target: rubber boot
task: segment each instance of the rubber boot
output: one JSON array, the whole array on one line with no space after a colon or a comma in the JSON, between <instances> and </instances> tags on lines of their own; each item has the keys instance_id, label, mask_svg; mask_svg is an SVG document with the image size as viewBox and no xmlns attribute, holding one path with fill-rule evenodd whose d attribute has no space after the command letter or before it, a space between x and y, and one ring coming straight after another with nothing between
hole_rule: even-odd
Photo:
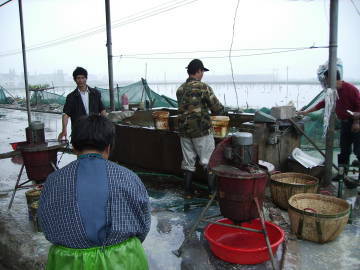
<instances>
[{"instance_id":1,"label":"rubber boot","mask_svg":"<svg viewBox=\"0 0 360 270\"><path fill-rule=\"evenodd\" d=\"M352 179L348 177L345 177L344 181L345 185L348 189L354 189L358 187L359 185L359 181L357 180Z\"/></svg>"},{"instance_id":2,"label":"rubber boot","mask_svg":"<svg viewBox=\"0 0 360 270\"><path fill-rule=\"evenodd\" d=\"M192 184L193 172L189 171L184 171L184 177L185 193L185 198L189 198L188 199L192 198L193 194L192 189Z\"/></svg>"},{"instance_id":3,"label":"rubber boot","mask_svg":"<svg viewBox=\"0 0 360 270\"><path fill-rule=\"evenodd\" d=\"M357 179L356 179L348 177L345 177L345 182L344 180L345 186L349 189L354 189L358 187L359 185L360 187L360 172ZM360 168L360 166L358 169L359 172Z\"/></svg>"},{"instance_id":4,"label":"rubber boot","mask_svg":"<svg viewBox=\"0 0 360 270\"><path fill-rule=\"evenodd\" d=\"M342 175L338 173L332 180L333 181L334 181L338 182L342 177L346 177L348 173L349 167L349 165L348 164L344 164L344 160L341 160L340 158L340 154L338 154L338 162L339 172L342 168L343 171L343 175Z\"/></svg>"},{"instance_id":5,"label":"rubber boot","mask_svg":"<svg viewBox=\"0 0 360 270\"><path fill-rule=\"evenodd\" d=\"M359 167L360 166L360 162L359 159L356 159L352 161L351 166L354 167Z\"/></svg>"},{"instance_id":6,"label":"rubber boot","mask_svg":"<svg viewBox=\"0 0 360 270\"><path fill-rule=\"evenodd\" d=\"M213 173L212 172L208 172L208 177L207 177L208 182L208 186L209 196L213 195L216 190L217 186L216 188L216 180L217 176Z\"/></svg>"}]
</instances>

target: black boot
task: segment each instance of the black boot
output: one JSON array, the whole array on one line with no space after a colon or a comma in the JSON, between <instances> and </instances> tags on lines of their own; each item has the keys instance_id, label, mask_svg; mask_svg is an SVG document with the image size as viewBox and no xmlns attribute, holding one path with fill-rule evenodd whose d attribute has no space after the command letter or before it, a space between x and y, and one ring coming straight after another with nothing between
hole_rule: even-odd
<instances>
[{"instance_id":1,"label":"black boot","mask_svg":"<svg viewBox=\"0 0 360 270\"><path fill-rule=\"evenodd\" d=\"M359 186L359 182L357 178L357 180L349 178L350 177L345 177L344 181L345 185L348 189L354 189L358 187Z\"/></svg>"},{"instance_id":2,"label":"black boot","mask_svg":"<svg viewBox=\"0 0 360 270\"><path fill-rule=\"evenodd\" d=\"M184 171L184 177L185 193L185 197L187 198L191 198L193 194L192 189L192 182L193 172L189 171Z\"/></svg>"},{"instance_id":3,"label":"black boot","mask_svg":"<svg viewBox=\"0 0 360 270\"><path fill-rule=\"evenodd\" d=\"M337 175L334 177L333 177L332 181L336 181L337 182L342 178L346 177L348 173L349 167L348 169L348 165L344 164L339 164L338 167L339 167L339 171ZM339 172L342 170L342 173Z\"/></svg>"},{"instance_id":4,"label":"black boot","mask_svg":"<svg viewBox=\"0 0 360 270\"><path fill-rule=\"evenodd\" d=\"M360 187L360 172L357 179L356 179L348 177L345 177L345 178L344 182L346 187L349 189L354 189L358 187L359 185ZM360 167L359 166L358 171L360 171Z\"/></svg>"},{"instance_id":5,"label":"black boot","mask_svg":"<svg viewBox=\"0 0 360 270\"><path fill-rule=\"evenodd\" d=\"M217 177L214 173L210 172L208 172L208 178L207 176L208 183L208 187L209 195L213 195L213 194L216 190L216 183Z\"/></svg>"}]
</instances>

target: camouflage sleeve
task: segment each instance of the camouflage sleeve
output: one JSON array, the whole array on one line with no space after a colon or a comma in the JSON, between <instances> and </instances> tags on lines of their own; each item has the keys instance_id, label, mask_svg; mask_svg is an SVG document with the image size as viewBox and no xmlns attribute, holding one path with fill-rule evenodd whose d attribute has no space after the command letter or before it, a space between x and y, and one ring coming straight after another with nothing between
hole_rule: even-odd
<instances>
[{"instance_id":1,"label":"camouflage sleeve","mask_svg":"<svg viewBox=\"0 0 360 270\"><path fill-rule=\"evenodd\" d=\"M205 99L212 113L217 114L222 114L224 110L224 108L223 106L215 95L211 87L209 86L207 86L205 97Z\"/></svg>"},{"instance_id":2,"label":"camouflage sleeve","mask_svg":"<svg viewBox=\"0 0 360 270\"><path fill-rule=\"evenodd\" d=\"M180 104L182 100L182 98L184 94L183 88L181 85L177 90L176 95L178 104L180 105Z\"/></svg>"}]
</instances>

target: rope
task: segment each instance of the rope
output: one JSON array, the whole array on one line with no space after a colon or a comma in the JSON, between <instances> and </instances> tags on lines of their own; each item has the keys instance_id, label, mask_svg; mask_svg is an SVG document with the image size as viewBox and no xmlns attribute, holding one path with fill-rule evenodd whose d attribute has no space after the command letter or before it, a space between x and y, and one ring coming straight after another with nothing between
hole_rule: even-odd
<instances>
[{"instance_id":1,"label":"rope","mask_svg":"<svg viewBox=\"0 0 360 270\"><path fill-rule=\"evenodd\" d=\"M238 111L239 110L239 106L238 97L235 80L234 78L234 74L232 61L231 57L232 52L232 48L234 39L235 32L235 28L237 13L240 1L241 0L237 0L237 3L235 11L234 20L233 19L232 37L229 52L229 59L231 70L232 80L236 97L237 107ZM247 103L247 107L248 109L248 105Z\"/></svg>"}]
</instances>

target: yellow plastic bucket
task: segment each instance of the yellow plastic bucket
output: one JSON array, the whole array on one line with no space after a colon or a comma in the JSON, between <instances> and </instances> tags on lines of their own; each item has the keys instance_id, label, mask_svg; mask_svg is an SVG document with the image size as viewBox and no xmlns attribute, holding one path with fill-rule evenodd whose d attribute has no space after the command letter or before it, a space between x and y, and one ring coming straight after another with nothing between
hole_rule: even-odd
<instances>
[{"instance_id":1,"label":"yellow plastic bucket","mask_svg":"<svg viewBox=\"0 0 360 270\"><path fill-rule=\"evenodd\" d=\"M228 116L211 116L211 119L214 132L214 136L222 138L226 136L228 132L229 123L230 119Z\"/></svg>"},{"instance_id":2,"label":"yellow plastic bucket","mask_svg":"<svg viewBox=\"0 0 360 270\"><path fill-rule=\"evenodd\" d=\"M167 111L154 111L152 114L152 115L154 119L154 125L156 129L163 130L168 130L169 128L169 112Z\"/></svg>"}]
</instances>

